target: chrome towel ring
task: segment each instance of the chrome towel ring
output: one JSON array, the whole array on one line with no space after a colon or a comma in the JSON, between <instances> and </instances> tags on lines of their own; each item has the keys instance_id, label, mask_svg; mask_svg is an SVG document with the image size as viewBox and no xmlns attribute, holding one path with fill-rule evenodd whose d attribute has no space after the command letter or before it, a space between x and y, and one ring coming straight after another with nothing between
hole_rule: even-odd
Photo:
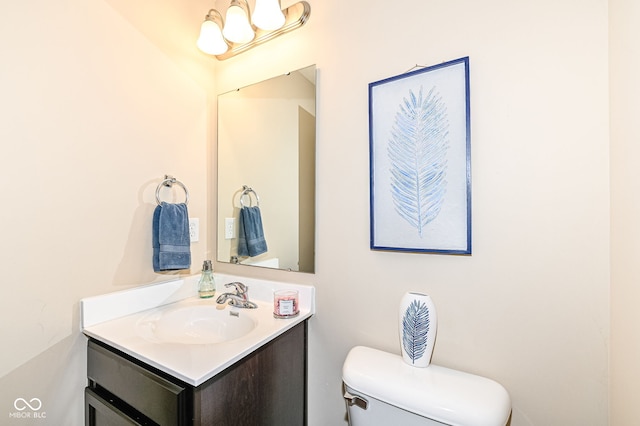
<instances>
[{"instance_id":1,"label":"chrome towel ring","mask_svg":"<svg viewBox=\"0 0 640 426\"><path fill-rule=\"evenodd\" d=\"M256 201L256 204L259 208L260 202L260 201L259 197L255 191L250 187L246 185L243 185L242 190L243 188L243 191L240 196L240 203L242 207L245 207L244 200L243 202L243 197L246 196L249 198L249 207L253 206L252 200L250 194L253 193L255 197Z\"/></svg>"},{"instance_id":2,"label":"chrome towel ring","mask_svg":"<svg viewBox=\"0 0 640 426\"><path fill-rule=\"evenodd\" d=\"M157 204L161 206L161 201L159 195L160 191L163 186L171 188L175 184L179 185L184 190L185 194L185 199L184 203L188 205L189 197L189 193L185 185L172 176L166 174L164 179L157 187L155 195Z\"/></svg>"}]
</instances>

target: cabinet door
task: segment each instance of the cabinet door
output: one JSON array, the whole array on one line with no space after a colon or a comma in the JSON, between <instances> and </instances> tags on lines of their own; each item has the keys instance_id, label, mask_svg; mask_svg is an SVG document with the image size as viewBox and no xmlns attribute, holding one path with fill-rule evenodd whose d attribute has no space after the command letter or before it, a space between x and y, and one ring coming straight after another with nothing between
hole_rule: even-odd
<instances>
[{"instance_id":1,"label":"cabinet door","mask_svg":"<svg viewBox=\"0 0 640 426\"><path fill-rule=\"evenodd\" d=\"M299 426L306 425L306 320L254 352L216 376L196 389L194 397L194 426Z\"/></svg>"},{"instance_id":2,"label":"cabinet door","mask_svg":"<svg viewBox=\"0 0 640 426\"><path fill-rule=\"evenodd\" d=\"M116 407L112 405L106 400L87 387L85 390L85 426L141 426L147 424L146 422L139 422L131 418Z\"/></svg>"}]
</instances>

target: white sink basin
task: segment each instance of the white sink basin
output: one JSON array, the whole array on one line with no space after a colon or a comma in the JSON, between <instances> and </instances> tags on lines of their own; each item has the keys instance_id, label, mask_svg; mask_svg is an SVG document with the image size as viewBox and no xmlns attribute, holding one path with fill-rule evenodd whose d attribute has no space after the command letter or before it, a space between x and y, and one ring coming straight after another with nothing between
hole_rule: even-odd
<instances>
[{"instance_id":1,"label":"white sink basin","mask_svg":"<svg viewBox=\"0 0 640 426\"><path fill-rule=\"evenodd\" d=\"M315 289L311 286L277 282L224 274L214 274L219 284L240 281L250 287L249 298L258 305L258 309L243 309L217 304L215 299L200 299L197 295L198 275L182 279L146 285L81 300L81 323L84 334L119 350L192 386L199 386L208 380L278 336L309 318L315 313ZM274 318L273 313L274 290L295 289L299 291L300 313L297 317L289 319ZM221 286L219 293L227 290ZM238 313L237 318L229 312Z\"/></svg>"},{"instance_id":2,"label":"white sink basin","mask_svg":"<svg viewBox=\"0 0 640 426\"><path fill-rule=\"evenodd\" d=\"M197 301L192 305L169 307L155 309L138 321L136 325L136 331L145 339L153 342L186 344L190 345L197 344L212 344L230 341L244 336L256 328L257 322L249 310L233 309L225 305L217 305L211 300Z\"/></svg>"}]
</instances>

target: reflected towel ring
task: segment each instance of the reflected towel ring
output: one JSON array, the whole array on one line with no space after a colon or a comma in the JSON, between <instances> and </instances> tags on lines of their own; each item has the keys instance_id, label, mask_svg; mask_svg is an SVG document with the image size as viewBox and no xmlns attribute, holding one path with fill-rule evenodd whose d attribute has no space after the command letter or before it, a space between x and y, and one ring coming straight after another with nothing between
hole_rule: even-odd
<instances>
[{"instance_id":1,"label":"reflected towel ring","mask_svg":"<svg viewBox=\"0 0 640 426\"><path fill-rule=\"evenodd\" d=\"M246 186L248 185L243 185L243 191L240 196L240 203L242 207L246 207L245 206L243 199L244 195L249 197L249 207L253 207L252 200L250 194L251 193L253 193L256 199L256 204L259 208L260 203L260 199L256 192L250 187Z\"/></svg>"},{"instance_id":2,"label":"reflected towel ring","mask_svg":"<svg viewBox=\"0 0 640 426\"><path fill-rule=\"evenodd\" d=\"M185 199L184 204L188 204L189 198L189 193L185 185L172 176L168 175L165 175L165 179L158 185L155 195L157 204L161 206L161 201L159 195L160 191L163 186L171 188L175 184L179 185L184 190L185 194Z\"/></svg>"}]
</instances>

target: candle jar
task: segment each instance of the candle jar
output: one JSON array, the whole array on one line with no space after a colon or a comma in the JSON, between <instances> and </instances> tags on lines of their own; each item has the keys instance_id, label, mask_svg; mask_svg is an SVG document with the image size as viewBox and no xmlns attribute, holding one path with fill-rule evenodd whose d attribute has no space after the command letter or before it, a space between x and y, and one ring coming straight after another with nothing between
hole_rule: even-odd
<instances>
[{"instance_id":1,"label":"candle jar","mask_svg":"<svg viewBox=\"0 0 640 426\"><path fill-rule=\"evenodd\" d=\"M274 318L293 318L299 314L299 298L297 290L278 290L274 292Z\"/></svg>"}]
</instances>

